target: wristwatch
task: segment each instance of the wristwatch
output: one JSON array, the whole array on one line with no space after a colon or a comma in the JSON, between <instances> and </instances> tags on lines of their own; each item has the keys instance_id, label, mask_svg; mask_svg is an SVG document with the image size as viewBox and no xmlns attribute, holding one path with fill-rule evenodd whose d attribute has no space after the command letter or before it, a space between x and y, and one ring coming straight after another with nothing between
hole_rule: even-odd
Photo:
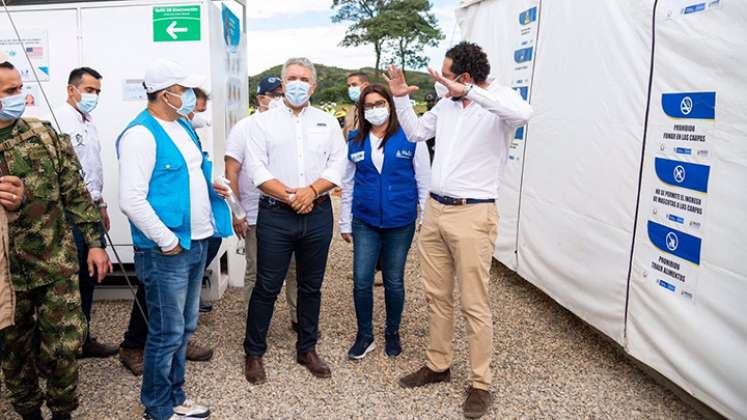
<instances>
[{"instance_id":1,"label":"wristwatch","mask_svg":"<svg viewBox=\"0 0 747 420\"><path fill-rule=\"evenodd\" d=\"M467 96L474 86L475 85L468 83L464 83L465 87L464 91L463 96Z\"/></svg>"},{"instance_id":2,"label":"wristwatch","mask_svg":"<svg viewBox=\"0 0 747 420\"><path fill-rule=\"evenodd\" d=\"M102 197L94 202L96 204L99 209L104 209L108 208L108 205L103 199Z\"/></svg>"}]
</instances>

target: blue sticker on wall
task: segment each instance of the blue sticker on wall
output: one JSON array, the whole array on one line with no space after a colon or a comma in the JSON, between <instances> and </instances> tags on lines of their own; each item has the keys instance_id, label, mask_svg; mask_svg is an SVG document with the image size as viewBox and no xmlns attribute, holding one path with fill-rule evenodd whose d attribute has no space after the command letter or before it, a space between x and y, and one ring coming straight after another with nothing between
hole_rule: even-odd
<instances>
[{"instance_id":1,"label":"blue sticker on wall","mask_svg":"<svg viewBox=\"0 0 747 420\"><path fill-rule=\"evenodd\" d=\"M658 177L662 182L680 187L705 193L708 193L708 183L710 170L709 166L698 164L678 161L657 157L655 160L655 170Z\"/></svg>"},{"instance_id":2,"label":"blue sticker on wall","mask_svg":"<svg viewBox=\"0 0 747 420\"><path fill-rule=\"evenodd\" d=\"M519 18L519 23L522 25L527 25L537 20L537 7L533 7L529 9L520 13Z\"/></svg>"},{"instance_id":3,"label":"blue sticker on wall","mask_svg":"<svg viewBox=\"0 0 747 420\"><path fill-rule=\"evenodd\" d=\"M532 60L533 54L533 48L531 47L527 47L529 48L524 48L516 50L514 54L514 59L516 63L521 63L526 62Z\"/></svg>"},{"instance_id":4,"label":"blue sticker on wall","mask_svg":"<svg viewBox=\"0 0 747 420\"><path fill-rule=\"evenodd\" d=\"M691 92L689 93L663 93L661 99L663 111L670 117L675 118L698 119L715 119L716 92Z\"/></svg>"},{"instance_id":5,"label":"blue sticker on wall","mask_svg":"<svg viewBox=\"0 0 747 420\"><path fill-rule=\"evenodd\" d=\"M224 3L222 6L222 14L224 38L226 45L231 52L237 52L240 44L241 28L241 24L239 19Z\"/></svg>"},{"instance_id":6,"label":"blue sticker on wall","mask_svg":"<svg viewBox=\"0 0 747 420\"><path fill-rule=\"evenodd\" d=\"M701 239L675 229L670 228L652 221L648 221L648 236L653 245L665 252L671 254L698 265L700 264Z\"/></svg>"}]
</instances>

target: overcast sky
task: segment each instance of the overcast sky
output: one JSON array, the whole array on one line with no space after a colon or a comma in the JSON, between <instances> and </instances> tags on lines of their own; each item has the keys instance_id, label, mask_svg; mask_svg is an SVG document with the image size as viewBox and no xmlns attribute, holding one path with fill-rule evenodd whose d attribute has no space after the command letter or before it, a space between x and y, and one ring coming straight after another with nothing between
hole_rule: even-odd
<instances>
[{"instance_id":1,"label":"overcast sky","mask_svg":"<svg viewBox=\"0 0 747 420\"><path fill-rule=\"evenodd\" d=\"M373 67L375 59L371 45L354 48L345 48L337 46L344 36L348 23L333 24L330 19L334 11L330 8L333 0L270 0L272 1L251 2L247 10L248 54L249 74L253 75L283 62L291 56L306 56L316 63L352 69L367 66ZM439 21L439 25L446 37L438 48L429 48L426 53L431 59L430 65L440 67L443 56L447 48L459 38L454 16L457 0L432 0L433 10Z\"/></svg>"}]
</instances>

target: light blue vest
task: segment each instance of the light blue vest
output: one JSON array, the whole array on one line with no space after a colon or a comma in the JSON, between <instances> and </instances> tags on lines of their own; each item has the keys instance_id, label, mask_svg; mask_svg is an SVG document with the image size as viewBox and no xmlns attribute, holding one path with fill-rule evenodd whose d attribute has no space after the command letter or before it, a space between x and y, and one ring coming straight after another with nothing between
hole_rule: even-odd
<instances>
[{"instance_id":1,"label":"light blue vest","mask_svg":"<svg viewBox=\"0 0 747 420\"><path fill-rule=\"evenodd\" d=\"M128 130L136 126L143 126L149 130L156 142L156 160L149 184L147 200L161 221L178 237L180 246L185 249L191 249L191 222L190 187L188 167L179 149L161 126L146 109L136 117L119 136L116 142L117 152L119 158L119 144L123 134ZM206 158L206 153L202 151L203 159L201 167L208 187L216 232L214 236L227 237L233 235L230 211L226 203L212 188L212 162ZM133 243L136 247L144 249L154 248L158 246L130 221ZM177 121L189 134L198 149L203 151L198 136L186 121L181 120Z\"/></svg>"}]
</instances>

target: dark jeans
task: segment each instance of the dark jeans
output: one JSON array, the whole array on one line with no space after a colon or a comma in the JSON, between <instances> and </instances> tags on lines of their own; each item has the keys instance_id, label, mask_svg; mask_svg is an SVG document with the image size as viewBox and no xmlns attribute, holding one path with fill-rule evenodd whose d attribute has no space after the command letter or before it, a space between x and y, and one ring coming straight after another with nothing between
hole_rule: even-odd
<instances>
[{"instance_id":1,"label":"dark jeans","mask_svg":"<svg viewBox=\"0 0 747 420\"><path fill-rule=\"evenodd\" d=\"M74 240L77 250L77 255L79 266L79 270L78 274L79 280L79 288L81 299L82 310L85 316L86 321L88 325L86 340L90 339L90 326L93 298L95 288L97 281L95 277L91 277L88 271L87 260L89 249L81 232L77 226L71 223L72 231Z\"/></svg>"},{"instance_id":2,"label":"dark jeans","mask_svg":"<svg viewBox=\"0 0 747 420\"><path fill-rule=\"evenodd\" d=\"M186 352L188 340L197 327L199 308L199 300L207 253L208 239L192 241L191 248L172 256L164 255L158 248L135 250L135 266L138 277L145 287L146 302L149 314L148 333L144 353L144 365L141 401L150 415L157 420L168 420L173 414L173 407L181 405L186 399L183 387L185 380Z\"/></svg>"},{"instance_id":3,"label":"dark jeans","mask_svg":"<svg viewBox=\"0 0 747 420\"><path fill-rule=\"evenodd\" d=\"M138 306L138 302L147 316L147 308L145 298L145 289L142 282L140 280L137 290L135 299L137 302L133 302L128 328L124 335L124 339L120 347L131 349L144 349L147 336L148 328L147 320L143 316ZM208 241L207 259L206 266L210 265L220 249L222 239L218 237L210 237Z\"/></svg>"},{"instance_id":4,"label":"dark jeans","mask_svg":"<svg viewBox=\"0 0 747 420\"><path fill-rule=\"evenodd\" d=\"M352 224L354 251L354 299L358 328L358 335L362 337L373 338L372 314L373 310L373 291L374 277L377 261L380 260L385 290L386 318L385 335L397 334L399 330L405 299L404 276L405 265L415 230L415 222L405 226L396 228L384 229L373 227L354 217Z\"/></svg>"},{"instance_id":5,"label":"dark jeans","mask_svg":"<svg viewBox=\"0 0 747 420\"><path fill-rule=\"evenodd\" d=\"M298 286L298 296L297 311L299 327L297 350L301 352L314 351L317 341L321 291L333 229L332 203L328 200L315 206L311 213L304 215L299 215L286 206L262 199L260 203L256 234L257 238L257 280L251 296L248 309L244 347L246 355L261 356L266 352L267 347L266 338L276 299L282 288L292 254L295 252Z\"/></svg>"}]
</instances>

